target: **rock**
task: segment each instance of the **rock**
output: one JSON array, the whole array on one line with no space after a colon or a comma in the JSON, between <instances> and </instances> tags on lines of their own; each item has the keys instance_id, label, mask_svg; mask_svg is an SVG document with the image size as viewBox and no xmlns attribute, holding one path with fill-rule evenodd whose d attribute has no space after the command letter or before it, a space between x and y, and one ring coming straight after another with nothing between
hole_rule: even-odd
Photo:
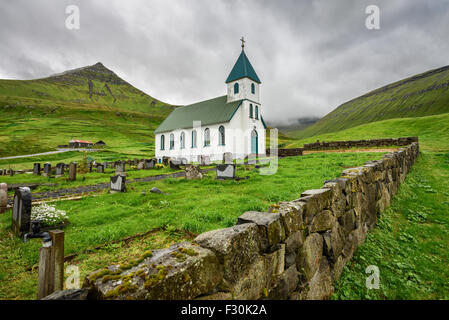
<instances>
[{"instance_id":1,"label":"rock","mask_svg":"<svg viewBox=\"0 0 449 320\"><path fill-rule=\"evenodd\" d=\"M298 272L294 264L287 269L280 275L279 275L275 281L276 284L274 286L269 292L268 299L273 300L284 300L288 299L291 294L297 288L298 284L298 278L299 280Z\"/></svg>"},{"instance_id":2,"label":"rock","mask_svg":"<svg viewBox=\"0 0 449 320\"><path fill-rule=\"evenodd\" d=\"M8 199L7 192L8 188L6 183L0 183L0 213L3 213L6 209L8 203Z\"/></svg>"},{"instance_id":3,"label":"rock","mask_svg":"<svg viewBox=\"0 0 449 320\"><path fill-rule=\"evenodd\" d=\"M304 232L302 229L301 231L297 231L289 236L285 241L286 248L286 252L285 263L287 268L294 264L296 265L297 255L297 253L302 245L304 241Z\"/></svg>"},{"instance_id":4,"label":"rock","mask_svg":"<svg viewBox=\"0 0 449 320\"><path fill-rule=\"evenodd\" d=\"M309 232L320 232L328 230L332 228L332 227L335 223L336 219L335 217L330 210L324 210L316 215L313 219L310 226L309 227Z\"/></svg>"},{"instance_id":5,"label":"rock","mask_svg":"<svg viewBox=\"0 0 449 320\"><path fill-rule=\"evenodd\" d=\"M196 300L231 300L232 298L232 294L229 292L218 292L207 295L201 296L195 299Z\"/></svg>"},{"instance_id":6,"label":"rock","mask_svg":"<svg viewBox=\"0 0 449 320\"><path fill-rule=\"evenodd\" d=\"M328 299L332 295L333 291L332 279L329 265L327 260L324 256L320 261L320 264L318 269L314 275L311 279L305 292L304 297L307 300L319 300Z\"/></svg>"},{"instance_id":7,"label":"rock","mask_svg":"<svg viewBox=\"0 0 449 320\"><path fill-rule=\"evenodd\" d=\"M153 187L150 191L151 193L155 193L162 194L162 191L156 187Z\"/></svg>"},{"instance_id":8,"label":"rock","mask_svg":"<svg viewBox=\"0 0 449 320\"><path fill-rule=\"evenodd\" d=\"M57 291L43 298L42 300L88 300L89 288L82 288L80 289L72 289Z\"/></svg>"},{"instance_id":9,"label":"rock","mask_svg":"<svg viewBox=\"0 0 449 320\"><path fill-rule=\"evenodd\" d=\"M304 219L303 217L305 204L302 202L293 201L291 202L281 202L278 204L270 207L269 212L278 213L280 214L283 225L285 230L286 236L288 236L292 233L304 227Z\"/></svg>"},{"instance_id":10,"label":"rock","mask_svg":"<svg viewBox=\"0 0 449 320\"><path fill-rule=\"evenodd\" d=\"M303 270L304 280L309 280L315 273L319 266L320 262L323 252L323 238L320 234L316 233L311 233L306 239L300 251L298 265L297 264L298 270Z\"/></svg>"},{"instance_id":11,"label":"rock","mask_svg":"<svg viewBox=\"0 0 449 320\"><path fill-rule=\"evenodd\" d=\"M340 254L343 249L345 237L343 231L338 222L336 222L333 227L332 230L328 231L323 234L324 244L324 252L330 263L334 263Z\"/></svg>"},{"instance_id":12,"label":"rock","mask_svg":"<svg viewBox=\"0 0 449 320\"><path fill-rule=\"evenodd\" d=\"M107 274L107 270L103 269L89 275L85 280L84 287L91 286L93 297L100 299L116 299L177 300L183 300L192 299L210 292L214 290L222 280L222 269L216 256L212 251L190 243L185 242L174 245L166 249L154 250L151 255L143 256L143 260L135 266L130 265L126 266L112 266L107 269L111 272L116 271L116 275Z\"/></svg>"},{"instance_id":13,"label":"rock","mask_svg":"<svg viewBox=\"0 0 449 320\"><path fill-rule=\"evenodd\" d=\"M338 220L342 228L345 235L346 236L353 230L355 229L355 222L356 222L354 210L352 209L348 211L342 216Z\"/></svg>"},{"instance_id":14,"label":"rock","mask_svg":"<svg viewBox=\"0 0 449 320\"><path fill-rule=\"evenodd\" d=\"M257 225L253 223L247 223L227 228L210 231L199 235L194 241L203 247L212 250L217 256L219 260L224 266L224 278L232 282L236 280L242 272L248 268L252 263L258 259L262 251L266 249L264 245L264 240Z\"/></svg>"},{"instance_id":15,"label":"rock","mask_svg":"<svg viewBox=\"0 0 449 320\"><path fill-rule=\"evenodd\" d=\"M255 223L266 232L266 236L268 240L268 246L273 246L285 239L285 231L283 226L281 222L280 214L278 213L261 212L253 211L248 211L239 217L236 224Z\"/></svg>"},{"instance_id":16,"label":"rock","mask_svg":"<svg viewBox=\"0 0 449 320\"><path fill-rule=\"evenodd\" d=\"M191 164L186 164L185 168L186 178L188 180L198 179L202 179L203 175L200 170L199 166L195 166Z\"/></svg>"}]
</instances>

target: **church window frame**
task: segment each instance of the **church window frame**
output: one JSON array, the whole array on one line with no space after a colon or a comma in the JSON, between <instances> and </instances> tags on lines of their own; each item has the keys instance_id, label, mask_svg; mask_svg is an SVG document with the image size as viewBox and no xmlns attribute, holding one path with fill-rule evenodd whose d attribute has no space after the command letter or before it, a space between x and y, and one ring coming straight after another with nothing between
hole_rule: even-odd
<instances>
[{"instance_id":1,"label":"church window frame","mask_svg":"<svg viewBox=\"0 0 449 320\"><path fill-rule=\"evenodd\" d=\"M219 144L217 145L221 146L225 146L225 129L223 125L221 125L218 130L219 132Z\"/></svg>"},{"instance_id":2,"label":"church window frame","mask_svg":"<svg viewBox=\"0 0 449 320\"><path fill-rule=\"evenodd\" d=\"M253 106L254 105L250 104L249 109L249 117L252 118L253 118Z\"/></svg>"},{"instance_id":3,"label":"church window frame","mask_svg":"<svg viewBox=\"0 0 449 320\"><path fill-rule=\"evenodd\" d=\"M183 132L185 131L181 132L180 137L180 148L183 149L185 148L185 132Z\"/></svg>"},{"instance_id":4,"label":"church window frame","mask_svg":"<svg viewBox=\"0 0 449 320\"><path fill-rule=\"evenodd\" d=\"M165 150L165 135L161 135L160 140L160 150Z\"/></svg>"},{"instance_id":5,"label":"church window frame","mask_svg":"<svg viewBox=\"0 0 449 320\"><path fill-rule=\"evenodd\" d=\"M192 130L191 137L191 148L196 148L197 146L197 132L196 130Z\"/></svg>"},{"instance_id":6,"label":"church window frame","mask_svg":"<svg viewBox=\"0 0 449 320\"><path fill-rule=\"evenodd\" d=\"M255 119L258 120L259 118L259 109L257 105L255 107Z\"/></svg>"},{"instance_id":7,"label":"church window frame","mask_svg":"<svg viewBox=\"0 0 449 320\"><path fill-rule=\"evenodd\" d=\"M239 92L239 84L237 81L234 85L234 94L238 94Z\"/></svg>"},{"instance_id":8,"label":"church window frame","mask_svg":"<svg viewBox=\"0 0 449 320\"><path fill-rule=\"evenodd\" d=\"M175 146L174 134L172 132L170 135L170 150L173 150Z\"/></svg>"},{"instance_id":9,"label":"church window frame","mask_svg":"<svg viewBox=\"0 0 449 320\"><path fill-rule=\"evenodd\" d=\"M209 147L211 143L210 129L208 128L207 127L204 131L204 147Z\"/></svg>"},{"instance_id":10,"label":"church window frame","mask_svg":"<svg viewBox=\"0 0 449 320\"><path fill-rule=\"evenodd\" d=\"M253 83L251 83L251 93L254 94L255 94L255 84Z\"/></svg>"}]
</instances>

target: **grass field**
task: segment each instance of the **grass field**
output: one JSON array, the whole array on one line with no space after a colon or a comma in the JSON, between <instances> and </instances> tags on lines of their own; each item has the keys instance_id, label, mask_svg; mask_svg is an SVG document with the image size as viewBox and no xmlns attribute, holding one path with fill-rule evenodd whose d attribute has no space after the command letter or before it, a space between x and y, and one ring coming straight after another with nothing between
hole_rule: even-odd
<instances>
[{"instance_id":1,"label":"grass field","mask_svg":"<svg viewBox=\"0 0 449 320\"><path fill-rule=\"evenodd\" d=\"M359 247L350 263L346 266L341 278L336 285L337 289L332 299L449 299L449 270L448 266L449 256L448 246L449 238L449 153L443 153L423 152L417 162L411 170L406 180L393 200L391 207L386 210L381 217L376 228L369 233L365 243ZM365 270L368 265L376 265L380 272L380 289L367 289L365 283L367 276Z\"/></svg>"},{"instance_id":2,"label":"grass field","mask_svg":"<svg viewBox=\"0 0 449 320\"><path fill-rule=\"evenodd\" d=\"M382 153L341 153L337 154L313 154L300 157L280 158L278 171L275 175L263 176L259 174L258 169L247 170L240 166L237 172L237 176L250 176L248 180L234 181L219 181L214 179L215 173L209 173L206 179L190 181L183 178L162 180L150 183L136 183L125 193L109 194L101 193L97 196L84 198L77 201L61 201L55 203L56 207L67 212L71 223L65 230L65 254L82 253L97 246L160 227L166 227L198 233L235 224L237 217L246 211L253 210L260 211L268 209L269 205L280 201L297 199L304 190L321 187L324 181L339 176L342 170L347 167L358 166L369 160L381 158ZM40 240L25 242L10 235L11 221L11 209L0 217L0 249L1 254L0 275L0 290L3 294L2 298L20 298L33 299L35 294L36 278L35 270L32 277L27 269L36 264ZM98 263L79 261L83 266L83 272L93 271L99 267ZM154 186L160 188L165 194L155 194L147 192ZM95 257L95 261L100 261L103 253L99 252ZM1 280L13 278L13 283Z\"/></svg>"}]
</instances>

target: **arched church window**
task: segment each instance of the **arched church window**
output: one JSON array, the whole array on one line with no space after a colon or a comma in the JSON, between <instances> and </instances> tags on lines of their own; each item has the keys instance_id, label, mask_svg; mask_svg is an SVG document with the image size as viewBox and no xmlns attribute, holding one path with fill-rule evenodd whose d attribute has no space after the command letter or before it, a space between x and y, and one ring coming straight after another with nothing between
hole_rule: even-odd
<instances>
[{"instance_id":1,"label":"arched church window","mask_svg":"<svg viewBox=\"0 0 449 320\"><path fill-rule=\"evenodd\" d=\"M196 148L197 146L197 134L196 130L194 130L192 131L192 135L191 139L192 137L191 146L192 148Z\"/></svg>"},{"instance_id":2,"label":"arched church window","mask_svg":"<svg viewBox=\"0 0 449 320\"><path fill-rule=\"evenodd\" d=\"M185 148L185 134L183 131L180 136L180 148L183 149Z\"/></svg>"},{"instance_id":3,"label":"arched church window","mask_svg":"<svg viewBox=\"0 0 449 320\"><path fill-rule=\"evenodd\" d=\"M239 85L240 84L236 83L234 85L234 94L238 94L239 92Z\"/></svg>"},{"instance_id":4,"label":"arched church window","mask_svg":"<svg viewBox=\"0 0 449 320\"><path fill-rule=\"evenodd\" d=\"M224 146L225 144L225 130L224 126L220 126L219 129L219 145Z\"/></svg>"},{"instance_id":5,"label":"arched church window","mask_svg":"<svg viewBox=\"0 0 449 320\"><path fill-rule=\"evenodd\" d=\"M204 132L204 146L210 146L210 132L209 128L206 128Z\"/></svg>"},{"instance_id":6,"label":"arched church window","mask_svg":"<svg viewBox=\"0 0 449 320\"><path fill-rule=\"evenodd\" d=\"M163 135L161 135L160 140L160 150L164 150L165 148L165 136Z\"/></svg>"},{"instance_id":7,"label":"arched church window","mask_svg":"<svg viewBox=\"0 0 449 320\"><path fill-rule=\"evenodd\" d=\"M254 94L255 94L255 86L253 82L251 85L251 93Z\"/></svg>"},{"instance_id":8,"label":"arched church window","mask_svg":"<svg viewBox=\"0 0 449 320\"><path fill-rule=\"evenodd\" d=\"M174 134L172 134L174 133L170 134L170 148L171 150L174 149Z\"/></svg>"},{"instance_id":9,"label":"arched church window","mask_svg":"<svg viewBox=\"0 0 449 320\"><path fill-rule=\"evenodd\" d=\"M253 106L254 105L250 104L249 115L250 118L253 118Z\"/></svg>"},{"instance_id":10,"label":"arched church window","mask_svg":"<svg viewBox=\"0 0 449 320\"><path fill-rule=\"evenodd\" d=\"M258 106L255 106L255 119L259 119L259 111Z\"/></svg>"}]
</instances>

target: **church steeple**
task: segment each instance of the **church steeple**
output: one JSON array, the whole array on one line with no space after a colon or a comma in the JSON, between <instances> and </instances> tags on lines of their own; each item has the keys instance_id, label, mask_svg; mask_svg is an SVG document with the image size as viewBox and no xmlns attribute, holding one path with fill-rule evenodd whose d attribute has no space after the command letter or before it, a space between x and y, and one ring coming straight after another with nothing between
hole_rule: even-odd
<instances>
[{"instance_id":1,"label":"church steeple","mask_svg":"<svg viewBox=\"0 0 449 320\"><path fill-rule=\"evenodd\" d=\"M245 45L245 41L243 37L240 39L242 42L242 50L234 66L231 71L226 80L227 88L227 101L230 102L243 99L247 99L259 103L259 87L261 82L250 62L244 50Z\"/></svg>"}]
</instances>

